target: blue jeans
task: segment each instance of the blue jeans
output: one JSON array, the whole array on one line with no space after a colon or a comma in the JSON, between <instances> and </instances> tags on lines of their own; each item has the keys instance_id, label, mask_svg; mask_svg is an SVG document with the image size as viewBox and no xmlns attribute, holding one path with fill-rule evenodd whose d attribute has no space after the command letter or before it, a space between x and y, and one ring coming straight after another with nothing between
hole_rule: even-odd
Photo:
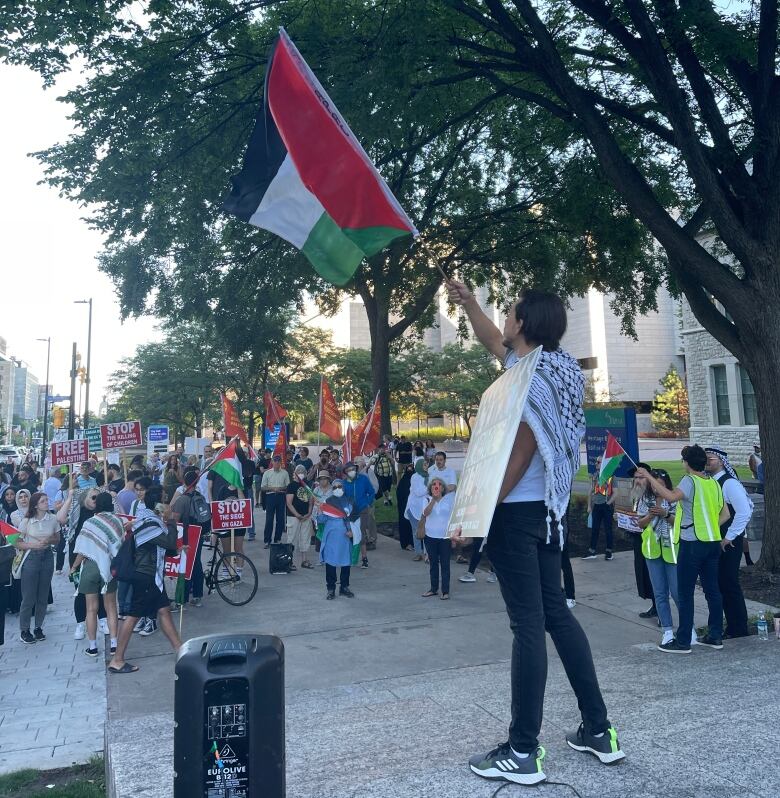
<instances>
[{"instance_id":1,"label":"blue jeans","mask_svg":"<svg viewBox=\"0 0 780 798\"><path fill-rule=\"evenodd\" d=\"M586 731L596 735L610 728L606 709L600 690L587 637L567 605L561 587L561 552L558 543L557 523L553 521L552 543L547 544L547 510L543 502L502 503L497 506L491 525L486 549L497 576L514 637L511 668L512 704L509 737L512 748L521 753L535 752L542 720L547 671L546 631L550 635L575 694Z\"/></svg>"},{"instance_id":2,"label":"blue jeans","mask_svg":"<svg viewBox=\"0 0 780 798\"><path fill-rule=\"evenodd\" d=\"M678 589L677 566L664 561L662 556L655 559L645 559L653 589L658 618L664 631L670 631L674 628L669 598L671 597L679 609Z\"/></svg>"},{"instance_id":3,"label":"blue jeans","mask_svg":"<svg viewBox=\"0 0 780 798\"><path fill-rule=\"evenodd\" d=\"M131 582L123 581L119 581L118 584L117 596L118 606L118 613L125 616L128 615L132 603L133 593L133 586Z\"/></svg>"},{"instance_id":4,"label":"blue jeans","mask_svg":"<svg viewBox=\"0 0 780 798\"><path fill-rule=\"evenodd\" d=\"M424 540L418 539L416 533L418 523L420 519L415 518L410 512L410 522L412 529L414 550L416 554L421 555L425 554Z\"/></svg>"},{"instance_id":5,"label":"blue jeans","mask_svg":"<svg viewBox=\"0 0 780 798\"><path fill-rule=\"evenodd\" d=\"M690 645L693 625L694 607L694 597L696 580L699 576L709 609L708 627L710 636L717 640L722 639L723 631L722 599L718 584L718 571L721 549L719 542L709 542L681 540L677 568L680 622L676 638L681 645Z\"/></svg>"}]
</instances>

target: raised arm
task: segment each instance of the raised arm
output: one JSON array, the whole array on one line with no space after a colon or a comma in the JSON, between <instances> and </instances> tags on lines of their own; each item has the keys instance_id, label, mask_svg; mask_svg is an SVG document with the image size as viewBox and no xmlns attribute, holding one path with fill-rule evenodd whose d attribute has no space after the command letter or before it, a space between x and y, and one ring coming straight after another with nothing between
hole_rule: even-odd
<instances>
[{"instance_id":1,"label":"raised arm","mask_svg":"<svg viewBox=\"0 0 780 798\"><path fill-rule=\"evenodd\" d=\"M464 283L451 278L446 284L450 300L455 304L463 307L476 336L483 346L497 358L503 362L506 352L506 348L503 343L503 335L491 320L480 307L473 293Z\"/></svg>"}]
</instances>

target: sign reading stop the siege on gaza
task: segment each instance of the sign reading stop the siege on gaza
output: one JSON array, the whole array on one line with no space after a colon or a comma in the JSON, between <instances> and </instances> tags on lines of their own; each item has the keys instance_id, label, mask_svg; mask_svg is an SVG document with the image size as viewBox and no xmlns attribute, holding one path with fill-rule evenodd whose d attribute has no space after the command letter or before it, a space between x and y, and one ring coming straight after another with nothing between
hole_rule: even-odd
<instances>
[{"instance_id":1,"label":"sign reading stop the siege on gaza","mask_svg":"<svg viewBox=\"0 0 780 798\"><path fill-rule=\"evenodd\" d=\"M52 467L85 462L89 456L89 445L87 439L80 439L76 440L69 440L51 443L51 463Z\"/></svg>"},{"instance_id":2,"label":"sign reading stop the siege on gaza","mask_svg":"<svg viewBox=\"0 0 780 798\"><path fill-rule=\"evenodd\" d=\"M252 508L250 499L241 499L237 498L210 502L211 507L212 531L221 531L233 529L243 529L252 527Z\"/></svg>"},{"instance_id":3,"label":"sign reading stop the siege on gaza","mask_svg":"<svg viewBox=\"0 0 780 798\"><path fill-rule=\"evenodd\" d=\"M141 425L140 421L126 421L116 423L104 424L100 427L102 446L103 450L114 449L136 446L142 446L143 443Z\"/></svg>"}]
</instances>

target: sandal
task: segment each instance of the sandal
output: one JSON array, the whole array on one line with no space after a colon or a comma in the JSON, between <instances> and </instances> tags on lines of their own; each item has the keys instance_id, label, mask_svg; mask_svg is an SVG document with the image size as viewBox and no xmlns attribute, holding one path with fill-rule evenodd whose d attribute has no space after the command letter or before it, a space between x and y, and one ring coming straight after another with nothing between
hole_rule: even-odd
<instances>
[{"instance_id":1,"label":"sandal","mask_svg":"<svg viewBox=\"0 0 780 798\"><path fill-rule=\"evenodd\" d=\"M442 599L440 600L449 600L450 598L450 597L449 593L443 593L440 598Z\"/></svg>"},{"instance_id":2,"label":"sandal","mask_svg":"<svg viewBox=\"0 0 780 798\"><path fill-rule=\"evenodd\" d=\"M469 562L463 555L459 554L456 559L456 563L459 564L465 564Z\"/></svg>"},{"instance_id":3,"label":"sandal","mask_svg":"<svg viewBox=\"0 0 780 798\"><path fill-rule=\"evenodd\" d=\"M434 592L435 591L427 591L426 593L422 594L422 597L433 597L438 595L438 591Z\"/></svg>"},{"instance_id":4,"label":"sandal","mask_svg":"<svg viewBox=\"0 0 780 798\"><path fill-rule=\"evenodd\" d=\"M423 559L422 555L415 555L412 559L412 561L420 561Z\"/></svg>"},{"instance_id":5,"label":"sandal","mask_svg":"<svg viewBox=\"0 0 780 798\"><path fill-rule=\"evenodd\" d=\"M301 563L301 568L306 569L313 569L313 565L309 562L305 561Z\"/></svg>"},{"instance_id":6,"label":"sandal","mask_svg":"<svg viewBox=\"0 0 780 798\"><path fill-rule=\"evenodd\" d=\"M112 666L108 666L108 671L115 674L124 674L136 672L140 669L137 665L133 665L126 661L121 668L117 668Z\"/></svg>"}]
</instances>

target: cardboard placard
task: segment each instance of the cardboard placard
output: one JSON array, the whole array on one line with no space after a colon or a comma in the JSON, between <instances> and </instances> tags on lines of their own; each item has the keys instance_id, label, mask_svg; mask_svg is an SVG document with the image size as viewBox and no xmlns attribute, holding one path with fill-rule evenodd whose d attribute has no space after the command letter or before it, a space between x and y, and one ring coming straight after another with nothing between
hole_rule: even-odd
<instances>
[{"instance_id":1,"label":"cardboard placard","mask_svg":"<svg viewBox=\"0 0 780 798\"><path fill-rule=\"evenodd\" d=\"M240 499L236 498L210 502L212 531L223 531L233 529L243 529L252 527L252 504L250 499Z\"/></svg>"},{"instance_id":2,"label":"cardboard placard","mask_svg":"<svg viewBox=\"0 0 780 798\"><path fill-rule=\"evenodd\" d=\"M102 445L102 449L124 448L134 446L142 446L143 442L141 426L140 421L126 421L109 424L104 424L100 426Z\"/></svg>"},{"instance_id":3,"label":"cardboard placard","mask_svg":"<svg viewBox=\"0 0 780 798\"><path fill-rule=\"evenodd\" d=\"M67 440L59 442L53 442L51 445L51 466L54 467L63 465L67 465L85 462L89 456L89 445L87 439L79 439L77 440Z\"/></svg>"},{"instance_id":4,"label":"cardboard placard","mask_svg":"<svg viewBox=\"0 0 780 798\"><path fill-rule=\"evenodd\" d=\"M164 566L164 577L176 578L182 574L188 582L191 578L194 565L195 557L202 533L202 528L196 525L188 524L189 552L181 552L184 542L184 528L182 524L177 524L177 547L179 554L165 557ZM136 517L124 514L116 514L126 523L133 523Z\"/></svg>"}]
</instances>

